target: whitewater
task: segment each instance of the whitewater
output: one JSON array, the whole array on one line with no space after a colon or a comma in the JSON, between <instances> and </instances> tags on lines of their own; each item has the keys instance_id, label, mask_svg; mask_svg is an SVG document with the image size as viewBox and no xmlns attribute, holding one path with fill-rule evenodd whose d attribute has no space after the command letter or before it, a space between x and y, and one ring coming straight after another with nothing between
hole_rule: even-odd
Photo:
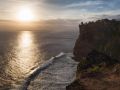
<instances>
[{"instance_id":1,"label":"whitewater","mask_svg":"<svg viewBox=\"0 0 120 90\"><path fill-rule=\"evenodd\" d=\"M61 30L63 29L56 27L58 28L54 30L49 28L51 30L45 30L33 31L35 29L32 29L32 31L10 31L11 30L5 31L0 31L0 90L27 90L25 89L32 90L55 90L59 88L60 89L64 90L67 85L74 79L76 70L77 64L74 60L71 59L74 46L78 33L77 29L73 28L64 28L64 30ZM64 52L65 53L60 53L60 52Z\"/></svg>"},{"instance_id":2,"label":"whitewater","mask_svg":"<svg viewBox=\"0 0 120 90\"><path fill-rule=\"evenodd\" d=\"M20 90L65 90L67 85L69 85L75 78L75 73L77 68L77 64L79 64L73 60L72 57L73 56L72 53L65 53L61 52L60 54L54 57L53 57L41 65L33 71L31 73L25 80L25 81L22 86L19 87Z\"/></svg>"}]
</instances>

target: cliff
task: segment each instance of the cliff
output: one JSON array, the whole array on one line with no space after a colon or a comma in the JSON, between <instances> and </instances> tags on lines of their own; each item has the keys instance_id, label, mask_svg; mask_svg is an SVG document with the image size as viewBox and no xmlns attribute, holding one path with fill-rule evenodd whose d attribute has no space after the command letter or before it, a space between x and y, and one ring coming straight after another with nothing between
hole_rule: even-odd
<instances>
[{"instance_id":1,"label":"cliff","mask_svg":"<svg viewBox=\"0 0 120 90\"><path fill-rule=\"evenodd\" d=\"M78 38L75 44L74 50L73 52L74 56L73 59L79 62L79 64L77 68L76 76L76 80L70 85L65 88L68 90L119 90L120 88L120 21L104 19L103 20L99 20L95 22L82 23L79 25L80 31L79 37Z\"/></svg>"},{"instance_id":2,"label":"cliff","mask_svg":"<svg viewBox=\"0 0 120 90\"><path fill-rule=\"evenodd\" d=\"M76 58L84 57L88 56L86 55L93 50L97 50L97 51L105 53L110 56L115 58L118 59L120 58L119 52L120 48L120 21L112 20L102 19L104 20L99 20L95 22L91 22L83 24L82 22L79 26L80 30L80 34L76 42L74 50L74 54Z\"/></svg>"}]
</instances>

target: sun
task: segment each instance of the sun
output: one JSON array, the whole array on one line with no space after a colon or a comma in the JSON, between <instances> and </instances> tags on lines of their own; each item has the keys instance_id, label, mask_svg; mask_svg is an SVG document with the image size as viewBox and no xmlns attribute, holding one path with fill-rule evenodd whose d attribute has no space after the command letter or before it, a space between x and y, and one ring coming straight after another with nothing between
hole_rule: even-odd
<instances>
[{"instance_id":1,"label":"sun","mask_svg":"<svg viewBox=\"0 0 120 90\"><path fill-rule=\"evenodd\" d=\"M30 8L23 7L25 8L21 8L21 9L16 12L18 12L17 15L17 19L20 21L26 22L33 21L35 17L34 18L34 14Z\"/></svg>"}]
</instances>

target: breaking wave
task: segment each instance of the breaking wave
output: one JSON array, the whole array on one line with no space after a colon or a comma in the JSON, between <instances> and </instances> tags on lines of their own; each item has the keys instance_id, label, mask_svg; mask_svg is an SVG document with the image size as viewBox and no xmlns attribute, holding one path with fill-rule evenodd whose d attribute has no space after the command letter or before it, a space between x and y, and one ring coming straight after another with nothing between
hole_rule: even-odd
<instances>
[{"instance_id":1,"label":"breaking wave","mask_svg":"<svg viewBox=\"0 0 120 90\"><path fill-rule=\"evenodd\" d=\"M72 55L73 54L67 53L61 52L61 53L54 57L52 57L47 61L41 65L33 71L31 73L26 79L24 83L21 88L23 90L27 90L29 87L29 90L31 90L35 87L30 85L30 84L36 82L37 78L41 78L41 77L45 79L42 82L40 79L39 83L39 85L41 81L44 85L41 86L43 87L36 87L35 86L36 90L40 89L41 90L49 90L48 88L46 89L44 88L48 86L45 85L49 84L48 85L51 83L57 84L61 84L63 89L63 85L66 85L70 83L71 82L73 82L69 79L72 79L72 81L74 76L73 73L74 72L76 71L77 63L76 61L75 63L75 61L71 59ZM51 85L52 90L58 90L54 88L57 88L55 87L60 88L62 87L58 87L56 86L58 85L52 87ZM67 80L65 80L67 76L69 77ZM51 80L46 79L49 78L50 79L51 77ZM44 78L45 75L47 78ZM58 81L58 77L60 78ZM56 72L60 71L59 72L59 73ZM55 77L56 75L57 77L57 78ZM68 73L69 75L67 75ZM55 78L55 82L54 80ZM47 84L46 83L47 80ZM70 75L70 77L69 76Z\"/></svg>"}]
</instances>

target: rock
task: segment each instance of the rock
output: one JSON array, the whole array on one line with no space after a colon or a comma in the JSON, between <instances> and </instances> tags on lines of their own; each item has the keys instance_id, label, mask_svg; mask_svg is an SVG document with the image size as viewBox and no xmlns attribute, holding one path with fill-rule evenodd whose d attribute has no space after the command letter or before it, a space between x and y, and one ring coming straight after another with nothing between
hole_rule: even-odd
<instances>
[{"instance_id":1,"label":"rock","mask_svg":"<svg viewBox=\"0 0 120 90\"><path fill-rule=\"evenodd\" d=\"M83 24L82 22L79 26L80 29L80 33L75 45L73 53L74 53L75 59L77 61L81 60L79 59L85 57L89 54L87 53L89 53L93 50L95 50L99 52L104 53L107 55L119 60L120 58L120 52L119 54L120 48L120 21L104 19L103 20L99 20L95 22L91 22Z\"/></svg>"},{"instance_id":2,"label":"rock","mask_svg":"<svg viewBox=\"0 0 120 90\"><path fill-rule=\"evenodd\" d=\"M119 90L120 88L120 21L104 19L103 20L99 20L95 22L81 23L79 26L80 29L80 33L75 45L73 52L74 56L73 58L74 60L79 62L76 73L76 80L68 86L67 85L66 90Z\"/></svg>"},{"instance_id":3,"label":"rock","mask_svg":"<svg viewBox=\"0 0 120 90\"><path fill-rule=\"evenodd\" d=\"M78 81L80 80L75 80L72 84L66 87L66 90L85 90L84 86Z\"/></svg>"}]
</instances>

